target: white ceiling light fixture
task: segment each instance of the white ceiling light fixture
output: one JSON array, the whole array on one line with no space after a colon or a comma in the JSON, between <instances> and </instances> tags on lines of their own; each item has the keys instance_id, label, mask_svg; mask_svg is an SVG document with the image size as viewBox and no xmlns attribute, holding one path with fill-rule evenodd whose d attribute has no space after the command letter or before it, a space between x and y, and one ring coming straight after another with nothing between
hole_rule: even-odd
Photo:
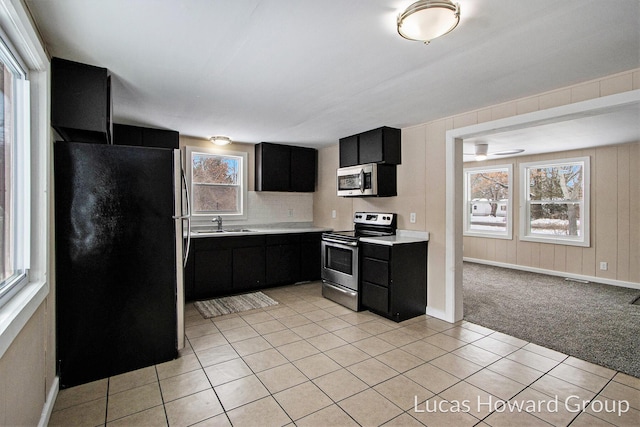
<instances>
[{"instance_id":1,"label":"white ceiling light fixture","mask_svg":"<svg viewBox=\"0 0 640 427\"><path fill-rule=\"evenodd\" d=\"M231 144L232 142L230 138L225 136L214 136L210 138L210 140L213 144L221 146Z\"/></svg>"},{"instance_id":2,"label":"white ceiling light fixture","mask_svg":"<svg viewBox=\"0 0 640 427\"><path fill-rule=\"evenodd\" d=\"M475 146L475 160L478 161L483 161L487 159L488 155L488 144L484 143L476 143Z\"/></svg>"},{"instance_id":3,"label":"white ceiling light fixture","mask_svg":"<svg viewBox=\"0 0 640 427\"><path fill-rule=\"evenodd\" d=\"M484 142L476 142L474 145L474 153L463 153L464 155L473 156L475 161L483 161L487 159L489 155L494 156L500 156L513 155L521 153L526 150L518 148L511 149L507 149L495 152L488 153L488 143Z\"/></svg>"},{"instance_id":4,"label":"white ceiling light fixture","mask_svg":"<svg viewBox=\"0 0 640 427\"><path fill-rule=\"evenodd\" d=\"M412 4L402 13L398 16L397 23L397 29L399 34L406 39L413 40L422 41L427 44L434 39L450 32L457 26L460 20L460 8L458 3L454 3L449 0L436 1L432 0L421 0Z\"/></svg>"}]
</instances>

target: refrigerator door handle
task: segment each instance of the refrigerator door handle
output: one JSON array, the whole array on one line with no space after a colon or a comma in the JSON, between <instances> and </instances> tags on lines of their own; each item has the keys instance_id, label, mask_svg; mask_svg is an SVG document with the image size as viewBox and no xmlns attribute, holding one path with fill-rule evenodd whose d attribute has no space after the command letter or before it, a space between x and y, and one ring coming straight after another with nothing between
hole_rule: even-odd
<instances>
[{"instance_id":1,"label":"refrigerator door handle","mask_svg":"<svg viewBox=\"0 0 640 427\"><path fill-rule=\"evenodd\" d=\"M191 235L191 215L190 198L189 189L185 174L183 170L181 170L181 175L185 190L186 206L186 215L182 217L187 220L187 238L186 247L184 253L184 266L186 267L188 256L190 251Z\"/></svg>"},{"instance_id":2,"label":"refrigerator door handle","mask_svg":"<svg viewBox=\"0 0 640 427\"><path fill-rule=\"evenodd\" d=\"M185 192L186 208L186 212L182 212L181 215L174 215L172 219L178 220L187 221L187 237L183 252L183 265L186 267L188 256L190 250L191 236L191 225L190 202L190 198L189 191L185 175L183 170L181 170L181 182L184 186Z\"/></svg>"}]
</instances>

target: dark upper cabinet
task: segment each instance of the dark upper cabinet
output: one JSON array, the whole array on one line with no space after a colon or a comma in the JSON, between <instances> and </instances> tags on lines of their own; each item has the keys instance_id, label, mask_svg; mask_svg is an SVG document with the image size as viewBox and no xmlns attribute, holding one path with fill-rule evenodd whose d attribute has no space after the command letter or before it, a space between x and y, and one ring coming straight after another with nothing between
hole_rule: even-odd
<instances>
[{"instance_id":1,"label":"dark upper cabinet","mask_svg":"<svg viewBox=\"0 0 640 427\"><path fill-rule=\"evenodd\" d=\"M375 129L359 134L359 160L361 164L374 163L396 164L401 164L401 131L398 129L386 127Z\"/></svg>"},{"instance_id":2,"label":"dark upper cabinet","mask_svg":"<svg viewBox=\"0 0 640 427\"><path fill-rule=\"evenodd\" d=\"M97 143L111 143L111 98L110 77L107 69L53 57L51 63L51 125L62 138L66 141Z\"/></svg>"},{"instance_id":3,"label":"dark upper cabinet","mask_svg":"<svg viewBox=\"0 0 640 427\"><path fill-rule=\"evenodd\" d=\"M290 179L291 191L298 192L314 192L315 190L317 170L317 150L310 148L291 146L291 169Z\"/></svg>"},{"instance_id":4,"label":"dark upper cabinet","mask_svg":"<svg viewBox=\"0 0 640 427\"><path fill-rule=\"evenodd\" d=\"M353 136L346 137L339 140L339 163L340 167L354 166L359 164L358 162L359 158L358 151L358 135L351 135Z\"/></svg>"},{"instance_id":5,"label":"dark upper cabinet","mask_svg":"<svg viewBox=\"0 0 640 427\"><path fill-rule=\"evenodd\" d=\"M113 128L113 144L118 145L126 145L178 149L179 147L179 134L177 131L143 127L120 124L114 123Z\"/></svg>"},{"instance_id":6,"label":"dark upper cabinet","mask_svg":"<svg viewBox=\"0 0 640 427\"><path fill-rule=\"evenodd\" d=\"M309 148L299 147L270 143L260 143L255 146L255 191L307 192L315 191L317 163L317 150Z\"/></svg>"},{"instance_id":7,"label":"dark upper cabinet","mask_svg":"<svg viewBox=\"0 0 640 427\"><path fill-rule=\"evenodd\" d=\"M387 164L394 165L401 164L401 129L386 127L382 127L340 139L339 144L340 160L339 165L342 167L372 163Z\"/></svg>"}]
</instances>

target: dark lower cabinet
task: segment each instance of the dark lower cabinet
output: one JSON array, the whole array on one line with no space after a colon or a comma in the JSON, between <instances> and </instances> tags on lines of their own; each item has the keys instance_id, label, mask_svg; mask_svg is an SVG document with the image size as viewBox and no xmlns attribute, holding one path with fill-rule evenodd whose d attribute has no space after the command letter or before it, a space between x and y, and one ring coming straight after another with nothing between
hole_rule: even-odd
<instances>
[{"instance_id":1,"label":"dark lower cabinet","mask_svg":"<svg viewBox=\"0 0 640 427\"><path fill-rule=\"evenodd\" d=\"M427 242L417 242L415 243L399 244L391 246L366 243L362 243L361 272L361 290L362 306L371 311L398 322L418 316L426 313L427 290L426 286Z\"/></svg>"},{"instance_id":2,"label":"dark lower cabinet","mask_svg":"<svg viewBox=\"0 0 640 427\"><path fill-rule=\"evenodd\" d=\"M320 280L320 247L321 233L289 233L285 234L238 236L204 237L192 239L192 246L185 270L185 291L187 300L196 300L240 293L272 286L291 284L301 281Z\"/></svg>"},{"instance_id":3,"label":"dark lower cabinet","mask_svg":"<svg viewBox=\"0 0 640 427\"><path fill-rule=\"evenodd\" d=\"M299 281L300 273L300 236L296 234L291 235L281 235L267 236L266 257L266 285L272 285L292 284Z\"/></svg>"},{"instance_id":4,"label":"dark lower cabinet","mask_svg":"<svg viewBox=\"0 0 640 427\"><path fill-rule=\"evenodd\" d=\"M204 296L208 295L213 291L228 292L232 290L233 286L233 259L232 248L196 250L196 243L194 246L194 270L196 273L193 279L193 292L195 297Z\"/></svg>"},{"instance_id":5,"label":"dark lower cabinet","mask_svg":"<svg viewBox=\"0 0 640 427\"><path fill-rule=\"evenodd\" d=\"M320 280L321 276L321 233L306 233L301 235L300 252L300 281L307 281Z\"/></svg>"},{"instance_id":6,"label":"dark lower cabinet","mask_svg":"<svg viewBox=\"0 0 640 427\"><path fill-rule=\"evenodd\" d=\"M264 246L252 246L233 249L233 290L238 291L260 287L265 284L265 250Z\"/></svg>"},{"instance_id":7,"label":"dark lower cabinet","mask_svg":"<svg viewBox=\"0 0 640 427\"><path fill-rule=\"evenodd\" d=\"M254 289L264 285L265 275L264 236L244 236L242 237L217 237L192 239L192 247L185 270L185 293L187 299L203 299L212 297L239 293L247 289Z\"/></svg>"}]
</instances>

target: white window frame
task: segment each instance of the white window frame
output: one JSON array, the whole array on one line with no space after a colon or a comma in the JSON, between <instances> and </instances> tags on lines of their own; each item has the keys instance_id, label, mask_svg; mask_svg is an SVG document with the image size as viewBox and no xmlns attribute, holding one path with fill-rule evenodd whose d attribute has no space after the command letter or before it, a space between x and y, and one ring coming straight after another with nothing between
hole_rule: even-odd
<instances>
[{"instance_id":1,"label":"white window frame","mask_svg":"<svg viewBox=\"0 0 640 427\"><path fill-rule=\"evenodd\" d=\"M468 168L464 168L464 216L463 235L466 236L488 238L512 240L513 236L513 164L496 165ZM480 172L492 172L503 171L506 169L508 176L509 196L507 203L506 228L504 232L472 230L469 229L471 217L470 209L469 180L470 174L476 174Z\"/></svg>"},{"instance_id":2,"label":"white window frame","mask_svg":"<svg viewBox=\"0 0 640 427\"><path fill-rule=\"evenodd\" d=\"M233 213L225 212L214 212L198 213L194 211L192 200L189 201L191 205L191 215L195 225L207 222L218 216L228 220L246 220L248 217L247 207L248 191L248 154L245 152L238 152L214 148L210 148L191 146L185 146L185 171L190 194L194 195L194 186L192 178L192 168L193 156L199 154L235 157L240 159L241 170L239 174L241 181L239 185L241 189L238 211Z\"/></svg>"},{"instance_id":3,"label":"white window frame","mask_svg":"<svg viewBox=\"0 0 640 427\"><path fill-rule=\"evenodd\" d=\"M545 161L529 162L520 164L521 193L520 220L520 240L525 241L585 247L590 247L590 156ZM530 196L528 175L529 177L529 169L551 167L571 164L581 164L583 168L583 199L580 205L580 212L581 236L559 236L533 235L529 233L530 227L530 209L531 205L529 197Z\"/></svg>"},{"instance_id":4,"label":"white window frame","mask_svg":"<svg viewBox=\"0 0 640 427\"><path fill-rule=\"evenodd\" d=\"M12 209L11 215L13 223L10 233L11 245L11 258L14 274L6 280L0 283L0 308L4 305L29 282L30 252L31 200L30 196L31 181L31 164L30 151L31 147L30 132L30 98L29 83L25 65L16 54L4 32L0 31L0 59L12 70L15 80L13 104L15 119L12 124L14 134L11 165L12 171L11 193L12 199L11 203Z\"/></svg>"},{"instance_id":5,"label":"white window frame","mask_svg":"<svg viewBox=\"0 0 640 427\"><path fill-rule=\"evenodd\" d=\"M49 268L50 228L51 160L51 145L52 135L49 123L50 63L37 32L33 26L29 14L20 0L0 0L0 33L14 56L23 66L30 84L30 89L23 94L31 101L28 113L29 122L25 121L21 126L30 137L30 145L22 147L30 158L23 173L25 177L22 181L23 201L22 222L26 229L22 247L16 250L23 255L23 265L29 270L28 281L9 298L5 302L0 308L0 358L4 355L18 335L47 298L50 289L48 272Z\"/></svg>"}]
</instances>

